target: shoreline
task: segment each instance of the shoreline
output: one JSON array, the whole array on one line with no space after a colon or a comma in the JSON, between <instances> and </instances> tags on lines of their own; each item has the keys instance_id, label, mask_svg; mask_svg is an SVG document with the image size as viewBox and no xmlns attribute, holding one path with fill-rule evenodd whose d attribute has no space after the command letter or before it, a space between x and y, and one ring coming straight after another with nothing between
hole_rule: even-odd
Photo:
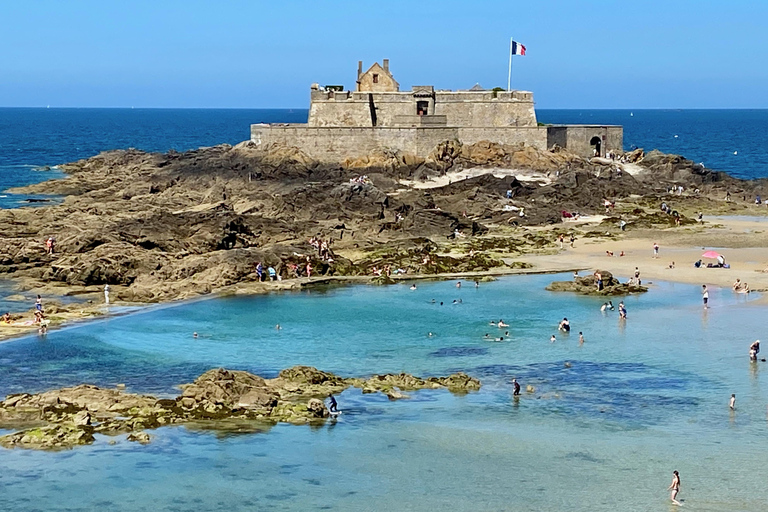
<instances>
[{"instance_id":1,"label":"shoreline","mask_svg":"<svg viewBox=\"0 0 768 512\"><path fill-rule=\"evenodd\" d=\"M499 268L483 271L428 274L402 274L389 276L394 283L431 280L467 280L536 274L555 274L598 269L604 269L625 279L633 275L635 266L640 269L642 280L647 284L657 281L714 286L728 289L737 277L750 284L750 291L760 295L749 304L758 305L768 304L768 283L768 273L762 272L766 264L760 259L768 246L768 223L765 218L757 216L716 216L706 224L682 230L673 228L640 230L623 233L621 238L578 238L573 249L567 245L551 254L525 254L514 257L501 257L506 263L519 262L530 264L531 268ZM114 302L112 306L130 309L111 314L102 303L86 306L79 314L75 313L49 329L58 331L90 322L131 314L141 313L193 302L235 296L250 296L330 285L375 284L380 277L369 275L343 275L260 282L239 282L207 294L157 303L132 303ZM692 262L699 258L703 249L716 247L694 243L708 238L720 245L747 240L761 243L724 249L732 268L694 268ZM0 344L34 334L38 325L8 327L0 325ZM657 239L661 246L659 258L652 258L652 245ZM557 229L564 226L541 229L554 237ZM614 251L614 257L606 257L606 251ZM669 268L669 263L674 260L676 268ZM625 257L617 256L618 251L624 251ZM593 222L578 225L585 228Z\"/></svg>"},{"instance_id":2,"label":"shoreline","mask_svg":"<svg viewBox=\"0 0 768 512\"><path fill-rule=\"evenodd\" d=\"M315 278L300 278L289 280L257 283L253 282L237 283L208 294L156 303L132 303L112 302L110 306L133 309L113 313L91 314L96 309L104 310L109 307L102 304L94 307L81 316L75 315L61 323L49 327L48 332L59 331L89 323L93 323L117 317L148 312L197 302L230 297L264 295L279 292L291 292L318 286L344 286L352 284L374 285L378 276L320 276ZM396 283L412 281L423 281L432 280L437 281L491 277L503 277L517 275L542 274L554 274L581 269L573 268L564 270L554 269L501 269L476 272L429 274L392 275L391 279ZM0 324L0 343L4 343L33 334L38 330L38 325L20 326L9 326ZM6 329L18 329L18 332L5 332Z\"/></svg>"}]
</instances>

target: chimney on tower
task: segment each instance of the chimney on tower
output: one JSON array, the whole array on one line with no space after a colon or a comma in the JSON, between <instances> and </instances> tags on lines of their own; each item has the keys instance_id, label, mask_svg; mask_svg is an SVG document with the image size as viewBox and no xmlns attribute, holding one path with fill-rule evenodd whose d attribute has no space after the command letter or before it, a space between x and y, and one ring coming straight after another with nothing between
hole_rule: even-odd
<instances>
[{"instance_id":1,"label":"chimney on tower","mask_svg":"<svg viewBox=\"0 0 768 512\"><path fill-rule=\"evenodd\" d=\"M389 59L383 59L383 69L388 72L389 72Z\"/></svg>"},{"instance_id":2,"label":"chimney on tower","mask_svg":"<svg viewBox=\"0 0 768 512\"><path fill-rule=\"evenodd\" d=\"M363 61L361 60L359 61L358 62L358 71L357 73L358 81L363 72Z\"/></svg>"}]
</instances>

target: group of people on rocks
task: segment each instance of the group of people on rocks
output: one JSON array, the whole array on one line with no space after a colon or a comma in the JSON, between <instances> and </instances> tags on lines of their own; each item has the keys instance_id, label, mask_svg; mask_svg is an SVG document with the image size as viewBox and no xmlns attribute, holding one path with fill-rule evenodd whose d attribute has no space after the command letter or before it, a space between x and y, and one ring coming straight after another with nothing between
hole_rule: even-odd
<instances>
[{"instance_id":1,"label":"group of people on rocks","mask_svg":"<svg viewBox=\"0 0 768 512\"><path fill-rule=\"evenodd\" d=\"M309 244L316 249L319 257L324 261L333 262L334 256L331 247L333 240L332 238L325 240L319 237L311 237L308 241Z\"/></svg>"},{"instance_id":2,"label":"group of people on rocks","mask_svg":"<svg viewBox=\"0 0 768 512\"><path fill-rule=\"evenodd\" d=\"M263 262L258 262L256 269L257 276L259 281L262 282L268 279L271 281L280 280L280 277L277 273L274 267L268 266L265 273Z\"/></svg>"}]
</instances>

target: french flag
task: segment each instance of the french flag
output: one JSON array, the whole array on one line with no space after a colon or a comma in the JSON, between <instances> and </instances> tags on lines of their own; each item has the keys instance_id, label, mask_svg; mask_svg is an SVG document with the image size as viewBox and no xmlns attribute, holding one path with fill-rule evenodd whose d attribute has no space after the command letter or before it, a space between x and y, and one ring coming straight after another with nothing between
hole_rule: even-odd
<instances>
[{"instance_id":1,"label":"french flag","mask_svg":"<svg viewBox=\"0 0 768 512\"><path fill-rule=\"evenodd\" d=\"M511 44L511 55L518 55L525 56L526 52L526 47L518 42L512 41Z\"/></svg>"}]
</instances>

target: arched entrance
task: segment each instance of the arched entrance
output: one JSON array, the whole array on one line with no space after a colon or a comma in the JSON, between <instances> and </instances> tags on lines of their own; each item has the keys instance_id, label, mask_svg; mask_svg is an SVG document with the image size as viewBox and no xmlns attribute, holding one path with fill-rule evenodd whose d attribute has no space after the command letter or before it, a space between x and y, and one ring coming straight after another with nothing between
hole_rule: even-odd
<instances>
[{"instance_id":1,"label":"arched entrance","mask_svg":"<svg viewBox=\"0 0 768 512\"><path fill-rule=\"evenodd\" d=\"M590 143L593 149L593 156L597 156L598 157L602 156L602 147L601 149L602 142L600 137L599 136L595 136L591 138Z\"/></svg>"}]
</instances>

